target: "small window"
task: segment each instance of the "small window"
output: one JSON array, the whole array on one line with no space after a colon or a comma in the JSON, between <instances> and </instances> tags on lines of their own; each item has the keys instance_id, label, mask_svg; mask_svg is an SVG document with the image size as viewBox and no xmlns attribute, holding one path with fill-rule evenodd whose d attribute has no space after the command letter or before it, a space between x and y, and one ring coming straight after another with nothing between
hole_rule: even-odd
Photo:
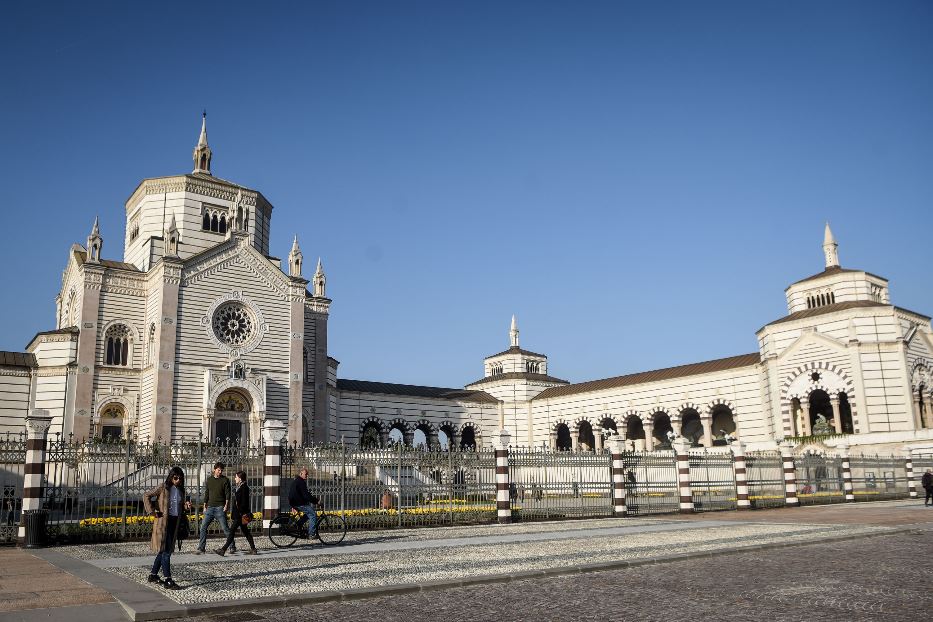
<instances>
[{"instance_id":1,"label":"small window","mask_svg":"<svg viewBox=\"0 0 933 622\"><path fill-rule=\"evenodd\" d=\"M213 232L218 232L219 230L219 223L218 218L216 214L213 214L211 218L210 230Z\"/></svg>"},{"instance_id":2,"label":"small window","mask_svg":"<svg viewBox=\"0 0 933 622\"><path fill-rule=\"evenodd\" d=\"M129 339L130 333L126 326L120 324L116 324L108 328L105 337L105 352L104 361L106 365L127 366L129 357Z\"/></svg>"},{"instance_id":3,"label":"small window","mask_svg":"<svg viewBox=\"0 0 933 622\"><path fill-rule=\"evenodd\" d=\"M227 227L227 223L225 215L221 215L219 223L219 233L224 234L226 233Z\"/></svg>"},{"instance_id":4,"label":"small window","mask_svg":"<svg viewBox=\"0 0 933 622\"><path fill-rule=\"evenodd\" d=\"M211 221L209 212L205 211L203 218L202 225L202 229L208 231L210 230L210 225Z\"/></svg>"}]
</instances>

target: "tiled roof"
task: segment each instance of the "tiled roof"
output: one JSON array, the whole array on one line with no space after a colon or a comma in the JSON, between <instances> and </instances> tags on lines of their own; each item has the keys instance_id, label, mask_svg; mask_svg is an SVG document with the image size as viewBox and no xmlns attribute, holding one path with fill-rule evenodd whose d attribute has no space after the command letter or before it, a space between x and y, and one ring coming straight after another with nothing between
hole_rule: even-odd
<instances>
[{"instance_id":1,"label":"tiled roof","mask_svg":"<svg viewBox=\"0 0 933 622\"><path fill-rule=\"evenodd\" d=\"M789 286L785 290L789 289L795 285L809 281L837 274L848 273L863 273L878 279L887 280L883 277L862 270L848 269L837 266L827 268L821 272L795 282Z\"/></svg>"},{"instance_id":2,"label":"tiled roof","mask_svg":"<svg viewBox=\"0 0 933 622\"><path fill-rule=\"evenodd\" d=\"M565 384L569 381L543 374L523 372L509 372L500 374L489 376L468 384L466 386L475 386L480 384L489 383L505 380L516 380L521 379Z\"/></svg>"},{"instance_id":3,"label":"tiled roof","mask_svg":"<svg viewBox=\"0 0 933 622\"><path fill-rule=\"evenodd\" d=\"M337 390L348 391L417 397L437 398L455 400L491 403L499 403L494 397L482 391L473 391L469 390L386 383L356 380L337 379Z\"/></svg>"},{"instance_id":4,"label":"tiled roof","mask_svg":"<svg viewBox=\"0 0 933 622\"><path fill-rule=\"evenodd\" d=\"M660 381L727 370L755 365L760 362L760 356L758 352L736 356L668 368L585 382L581 383L549 388L536 396L535 400L576 394Z\"/></svg>"},{"instance_id":5,"label":"tiled roof","mask_svg":"<svg viewBox=\"0 0 933 622\"><path fill-rule=\"evenodd\" d=\"M547 358L546 355L525 350L517 346L512 346L507 350L487 357L484 360L508 354L522 354L528 356Z\"/></svg>"},{"instance_id":6,"label":"tiled roof","mask_svg":"<svg viewBox=\"0 0 933 622\"><path fill-rule=\"evenodd\" d=\"M27 353L0 351L0 365L4 366L23 367L36 367L37 363L36 358L33 354Z\"/></svg>"},{"instance_id":7,"label":"tiled roof","mask_svg":"<svg viewBox=\"0 0 933 622\"><path fill-rule=\"evenodd\" d=\"M105 267L136 272L141 272L136 266L130 263L114 261L112 260L100 259L100 265ZM75 251L80 263L86 263L86 258L87 254L85 250L75 250Z\"/></svg>"},{"instance_id":8,"label":"tiled roof","mask_svg":"<svg viewBox=\"0 0 933 622\"><path fill-rule=\"evenodd\" d=\"M883 303L866 300L859 300L832 304L814 308L802 310L771 322L766 326L812 317L843 310L857 308L886 307L891 307Z\"/></svg>"}]
</instances>

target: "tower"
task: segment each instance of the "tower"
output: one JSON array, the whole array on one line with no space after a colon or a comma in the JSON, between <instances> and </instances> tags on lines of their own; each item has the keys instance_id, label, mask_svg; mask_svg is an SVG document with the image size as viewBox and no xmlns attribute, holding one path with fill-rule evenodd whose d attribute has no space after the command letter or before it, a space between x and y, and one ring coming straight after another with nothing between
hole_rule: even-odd
<instances>
[{"instance_id":1,"label":"tower","mask_svg":"<svg viewBox=\"0 0 933 622\"><path fill-rule=\"evenodd\" d=\"M98 218L96 217L93 225L91 234L87 237L87 257L86 261L89 263L100 263L100 256L102 245L102 237L100 236L99 229Z\"/></svg>"},{"instance_id":2,"label":"tower","mask_svg":"<svg viewBox=\"0 0 933 622\"><path fill-rule=\"evenodd\" d=\"M827 269L840 266L838 254L838 245L833 235L828 222L825 224L823 248L825 257L825 266Z\"/></svg>"},{"instance_id":3,"label":"tower","mask_svg":"<svg viewBox=\"0 0 933 622\"><path fill-rule=\"evenodd\" d=\"M315 273L313 276L313 296L319 298L326 298L326 278L323 269L321 260L319 257Z\"/></svg>"},{"instance_id":4,"label":"tower","mask_svg":"<svg viewBox=\"0 0 933 622\"><path fill-rule=\"evenodd\" d=\"M199 173L211 175L210 167L212 155L212 151L208 145L206 129L206 110L202 115L202 126L198 142L193 153L194 168L193 173L195 174Z\"/></svg>"},{"instance_id":5,"label":"tower","mask_svg":"<svg viewBox=\"0 0 933 622\"><path fill-rule=\"evenodd\" d=\"M297 236L295 236L291 250L288 256L289 275L293 277L302 277L302 270L303 256L298 245Z\"/></svg>"}]
</instances>

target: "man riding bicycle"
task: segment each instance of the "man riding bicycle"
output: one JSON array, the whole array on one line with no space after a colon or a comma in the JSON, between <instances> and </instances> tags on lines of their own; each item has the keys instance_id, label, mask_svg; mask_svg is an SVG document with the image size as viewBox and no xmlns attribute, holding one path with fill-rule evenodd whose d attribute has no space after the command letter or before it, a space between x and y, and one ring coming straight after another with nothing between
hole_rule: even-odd
<instances>
[{"instance_id":1,"label":"man riding bicycle","mask_svg":"<svg viewBox=\"0 0 933 622\"><path fill-rule=\"evenodd\" d=\"M308 533L309 540L314 536L317 524L317 506L319 503L319 499L308 491L307 483L308 473L308 468L301 468L297 476L292 483L289 490L288 500L293 510L299 510L303 512L307 521Z\"/></svg>"}]
</instances>

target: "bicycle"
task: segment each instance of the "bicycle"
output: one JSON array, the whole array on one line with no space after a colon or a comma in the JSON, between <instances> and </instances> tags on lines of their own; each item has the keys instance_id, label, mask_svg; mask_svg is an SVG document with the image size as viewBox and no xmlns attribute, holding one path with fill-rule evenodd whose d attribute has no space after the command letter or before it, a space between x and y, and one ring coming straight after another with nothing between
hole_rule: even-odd
<instances>
[{"instance_id":1,"label":"bicycle","mask_svg":"<svg viewBox=\"0 0 933 622\"><path fill-rule=\"evenodd\" d=\"M269 539L276 548L284 548L292 546L299 539L309 539L306 526L308 518L305 514L296 510L288 512L281 512L271 520L267 533ZM317 518L316 530L312 537L316 537L323 545L336 545L344 540L347 530L346 520L343 516L322 511Z\"/></svg>"}]
</instances>

